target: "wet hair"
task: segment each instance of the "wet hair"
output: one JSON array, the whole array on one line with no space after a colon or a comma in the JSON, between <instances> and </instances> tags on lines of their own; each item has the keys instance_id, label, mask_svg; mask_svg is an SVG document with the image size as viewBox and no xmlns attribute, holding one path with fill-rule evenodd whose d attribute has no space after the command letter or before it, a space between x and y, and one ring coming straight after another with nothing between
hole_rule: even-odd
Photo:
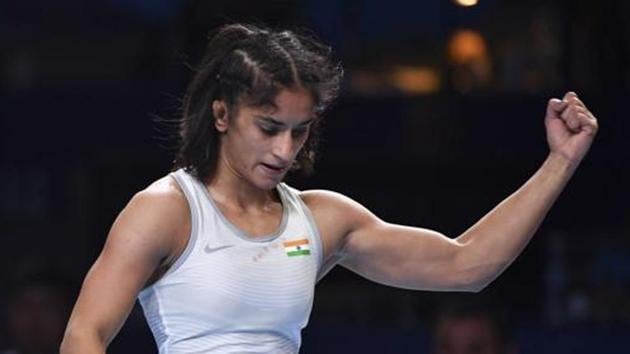
<instances>
[{"instance_id":1,"label":"wet hair","mask_svg":"<svg viewBox=\"0 0 630 354\"><path fill-rule=\"evenodd\" d=\"M229 24L221 27L211 35L202 60L187 89L183 102L182 113L179 123L179 146L174 163L174 169L183 168L202 181L212 177L217 165L219 149L219 133L215 128L215 118L211 109L213 100L223 100L226 104L230 115L234 116L241 104L258 107L274 106L274 100L282 89L304 89L312 95L316 120L311 126L310 134L298 156L293 167L308 172L313 168L321 116L337 96L343 71L340 65L332 60L330 47L324 45L310 35L298 34L288 30L278 31L247 24Z\"/></svg>"}]
</instances>

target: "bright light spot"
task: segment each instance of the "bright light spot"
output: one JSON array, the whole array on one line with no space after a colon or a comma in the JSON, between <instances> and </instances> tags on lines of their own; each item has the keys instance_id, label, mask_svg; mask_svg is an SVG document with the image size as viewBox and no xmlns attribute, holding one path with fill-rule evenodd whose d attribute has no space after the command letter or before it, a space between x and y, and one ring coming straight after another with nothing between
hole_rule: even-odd
<instances>
[{"instance_id":1,"label":"bright light spot","mask_svg":"<svg viewBox=\"0 0 630 354\"><path fill-rule=\"evenodd\" d=\"M467 7L474 6L478 4L478 1L476 0L455 0L455 3L461 6Z\"/></svg>"},{"instance_id":2,"label":"bright light spot","mask_svg":"<svg viewBox=\"0 0 630 354\"><path fill-rule=\"evenodd\" d=\"M462 64L483 58L487 56L486 42L482 36L478 32L470 30L460 30L452 36L448 44L448 51L451 62L458 64Z\"/></svg>"},{"instance_id":3,"label":"bright light spot","mask_svg":"<svg viewBox=\"0 0 630 354\"><path fill-rule=\"evenodd\" d=\"M472 30L460 30L453 34L448 43L448 58L451 65L451 82L454 88L465 93L477 88L487 87L490 83L492 78L492 66L491 59L488 53L486 42L481 34Z\"/></svg>"},{"instance_id":4,"label":"bright light spot","mask_svg":"<svg viewBox=\"0 0 630 354\"><path fill-rule=\"evenodd\" d=\"M412 67L402 66L393 69L391 76L391 80L394 86L405 93L413 95L422 94L427 94L435 92L440 88L440 76L434 68L426 67Z\"/></svg>"}]
</instances>

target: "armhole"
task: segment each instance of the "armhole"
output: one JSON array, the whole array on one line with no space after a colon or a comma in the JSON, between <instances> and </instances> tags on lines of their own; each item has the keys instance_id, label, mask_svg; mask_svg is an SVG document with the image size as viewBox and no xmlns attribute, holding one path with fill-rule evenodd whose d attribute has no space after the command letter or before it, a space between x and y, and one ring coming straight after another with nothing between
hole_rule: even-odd
<instances>
[{"instance_id":1,"label":"armhole","mask_svg":"<svg viewBox=\"0 0 630 354\"><path fill-rule=\"evenodd\" d=\"M175 181L179 188L184 194L186 199L191 219L191 230L188 238L187 243L182 252L175 260L169 268L160 278L156 283L158 283L177 270L188 258L192 252L196 243L198 237L199 221L197 215L193 209L192 204L194 200L190 190L187 188L182 176L178 175L178 172L174 172L167 175Z\"/></svg>"},{"instance_id":2,"label":"armhole","mask_svg":"<svg viewBox=\"0 0 630 354\"><path fill-rule=\"evenodd\" d=\"M310 210L299 195L299 191L295 189L288 186L284 185L288 192L294 195L298 202L304 214L307 221L307 227L312 235L318 251L318 262L317 267L316 282L320 280L326 272L324 269L324 253L323 244L320 233L314 218Z\"/></svg>"}]
</instances>

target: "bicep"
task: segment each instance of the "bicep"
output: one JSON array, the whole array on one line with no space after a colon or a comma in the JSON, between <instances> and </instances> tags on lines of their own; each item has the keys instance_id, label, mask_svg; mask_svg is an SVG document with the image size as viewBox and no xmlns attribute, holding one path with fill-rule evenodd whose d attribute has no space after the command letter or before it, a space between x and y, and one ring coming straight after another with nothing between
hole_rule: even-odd
<instances>
[{"instance_id":1,"label":"bicep","mask_svg":"<svg viewBox=\"0 0 630 354\"><path fill-rule=\"evenodd\" d=\"M428 290L467 290L469 278L461 260L465 243L450 238L438 232L423 228L403 226L384 222L359 203L341 194L325 191L308 191L301 194L313 212L321 233L324 237L327 255L329 259L373 281L388 285L404 288Z\"/></svg>"},{"instance_id":2,"label":"bicep","mask_svg":"<svg viewBox=\"0 0 630 354\"><path fill-rule=\"evenodd\" d=\"M172 231L170 227L163 223L169 218L163 218L162 211L149 199L136 196L114 222L101 253L86 276L68 326L93 331L103 343L107 344L119 330L132 307L139 292L170 250L169 237L165 234Z\"/></svg>"},{"instance_id":3,"label":"bicep","mask_svg":"<svg viewBox=\"0 0 630 354\"><path fill-rule=\"evenodd\" d=\"M384 222L373 216L368 216L362 224L347 235L346 243L341 264L355 272L373 281L397 287L424 290L458 290L460 279L456 278L460 275L457 269L457 256L462 247L460 243L438 232L423 228L403 226Z\"/></svg>"}]
</instances>

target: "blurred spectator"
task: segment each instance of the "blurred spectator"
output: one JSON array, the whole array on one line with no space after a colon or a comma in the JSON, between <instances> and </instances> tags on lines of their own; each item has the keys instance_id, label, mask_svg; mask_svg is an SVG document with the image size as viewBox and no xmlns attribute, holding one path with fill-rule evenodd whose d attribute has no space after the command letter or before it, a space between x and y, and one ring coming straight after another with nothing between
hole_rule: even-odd
<instances>
[{"instance_id":1,"label":"blurred spectator","mask_svg":"<svg viewBox=\"0 0 630 354\"><path fill-rule=\"evenodd\" d=\"M432 352L436 354L517 354L517 347L512 338L511 327L503 312L495 306L491 306L489 301L479 295L461 295L450 300L437 310L433 331Z\"/></svg>"},{"instance_id":2,"label":"blurred spectator","mask_svg":"<svg viewBox=\"0 0 630 354\"><path fill-rule=\"evenodd\" d=\"M71 308L70 286L68 282L58 276L44 273L24 275L10 288L6 303L6 308L8 339L10 347L0 351L0 354L46 354L57 353Z\"/></svg>"}]
</instances>

